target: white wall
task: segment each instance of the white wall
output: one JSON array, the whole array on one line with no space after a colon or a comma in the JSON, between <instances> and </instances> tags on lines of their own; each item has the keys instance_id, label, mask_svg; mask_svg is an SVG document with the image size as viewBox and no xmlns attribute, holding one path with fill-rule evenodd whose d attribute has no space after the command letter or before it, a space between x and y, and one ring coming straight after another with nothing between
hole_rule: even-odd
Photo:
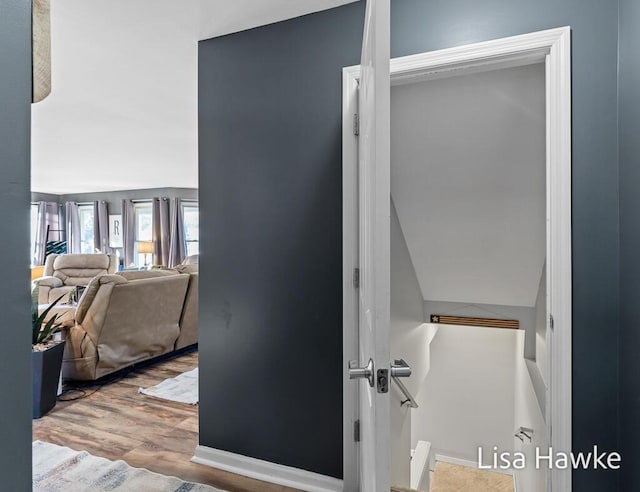
<instances>
[{"instance_id":1,"label":"white wall","mask_svg":"<svg viewBox=\"0 0 640 492\"><path fill-rule=\"evenodd\" d=\"M32 106L32 191L58 194L163 187L198 188L198 94L197 90L198 56L197 34L198 26L197 7L195 2L107 0L56 0L51 3L52 92L45 100Z\"/></svg>"},{"instance_id":2,"label":"white wall","mask_svg":"<svg viewBox=\"0 0 640 492\"><path fill-rule=\"evenodd\" d=\"M513 451L516 349L518 337L523 337L524 332L516 330L444 325L438 325L438 332L430 345L430 369L423 386L418 393L417 401L420 406L414 413L412 420L412 446L416 446L418 439L432 442L432 451L452 457L477 462L477 447L483 446L487 455L494 445L505 451Z\"/></svg>"},{"instance_id":3,"label":"white wall","mask_svg":"<svg viewBox=\"0 0 640 492\"><path fill-rule=\"evenodd\" d=\"M51 5L52 94L32 108L32 191L58 194L166 187L198 188L198 157L197 123L198 109L198 39L204 39L271 23L348 3L354 0L307 0L298 2L287 0L202 0L182 2L170 0L54 0Z\"/></svg>"},{"instance_id":4,"label":"white wall","mask_svg":"<svg viewBox=\"0 0 640 492\"><path fill-rule=\"evenodd\" d=\"M516 471L515 476L518 492L545 492L546 488L547 474L545 469L535 470L535 447L539 447L543 451L548 449L548 443L546 425L534 389L526 361L522 356L524 348L524 336L519 336L517 340L517 350L515 360L515 380L516 384L515 399L515 427L526 427L534 430L532 443L523 443L514 437L514 451L523 452L526 456L527 469Z\"/></svg>"},{"instance_id":5,"label":"white wall","mask_svg":"<svg viewBox=\"0 0 640 492\"><path fill-rule=\"evenodd\" d=\"M429 300L520 306L534 306L540 271L545 255L545 79L544 63L393 86L391 90L391 191L424 297Z\"/></svg>"},{"instance_id":6,"label":"white wall","mask_svg":"<svg viewBox=\"0 0 640 492\"><path fill-rule=\"evenodd\" d=\"M547 384L547 345L546 338L547 316L547 309L546 305L547 301L546 276L546 261L545 263L542 272L537 295L535 309L535 315L536 319L535 324L535 361L544 383Z\"/></svg>"},{"instance_id":7,"label":"white wall","mask_svg":"<svg viewBox=\"0 0 640 492\"><path fill-rule=\"evenodd\" d=\"M488 318L510 319L519 321L520 329L526 333L525 352L525 356L534 359L535 353L536 311L535 307L472 303L448 302L424 300L424 317L425 321L429 321L431 314L450 315L471 317Z\"/></svg>"},{"instance_id":8,"label":"white wall","mask_svg":"<svg viewBox=\"0 0 640 492\"><path fill-rule=\"evenodd\" d=\"M403 381L414 395L419 392L428 361L428 357L426 328L423 324L423 299L415 272L396 212L392 201L391 210L391 311L391 334L390 341L392 358L404 358L413 369L413 376ZM410 482L411 410L406 406L400 406L402 396L393 382L391 382L391 484L409 488Z\"/></svg>"}]
</instances>

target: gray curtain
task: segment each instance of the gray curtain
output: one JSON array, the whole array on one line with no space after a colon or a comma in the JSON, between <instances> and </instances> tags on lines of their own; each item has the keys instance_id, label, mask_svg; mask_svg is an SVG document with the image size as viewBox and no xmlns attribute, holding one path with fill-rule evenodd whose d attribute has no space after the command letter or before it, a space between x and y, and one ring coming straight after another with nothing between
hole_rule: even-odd
<instances>
[{"instance_id":1,"label":"gray curtain","mask_svg":"<svg viewBox=\"0 0 640 492\"><path fill-rule=\"evenodd\" d=\"M106 201L94 201L94 245L95 249L103 253L111 253L111 250L109 246L108 221L108 210Z\"/></svg>"},{"instance_id":2,"label":"gray curtain","mask_svg":"<svg viewBox=\"0 0 640 492\"><path fill-rule=\"evenodd\" d=\"M66 229L67 239L67 246L68 252L73 254L77 253L81 253L81 229L78 204L75 202L66 202L65 205Z\"/></svg>"},{"instance_id":3,"label":"gray curtain","mask_svg":"<svg viewBox=\"0 0 640 492\"><path fill-rule=\"evenodd\" d=\"M153 219L152 236L154 247L153 263L157 265L169 266L171 238L170 213L170 200L165 197L153 199L152 212Z\"/></svg>"},{"instance_id":4,"label":"gray curtain","mask_svg":"<svg viewBox=\"0 0 640 492\"><path fill-rule=\"evenodd\" d=\"M173 267L178 265L183 261L186 256L187 247L186 246L186 239L184 229L184 223L182 209L182 200L179 198L173 198L171 201L171 212L170 223L171 231L170 235L171 241L170 245L169 260L168 266Z\"/></svg>"},{"instance_id":5,"label":"gray curtain","mask_svg":"<svg viewBox=\"0 0 640 492\"><path fill-rule=\"evenodd\" d=\"M135 224L134 205L132 200L128 199L122 199L122 220L123 242L123 246L124 266L128 267L133 265L135 260Z\"/></svg>"},{"instance_id":6,"label":"gray curtain","mask_svg":"<svg viewBox=\"0 0 640 492\"><path fill-rule=\"evenodd\" d=\"M32 261L33 265L44 265L46 245L47 240L63 240L64 236L59 232L54 232L47 239L47 226L52 231L61 229L60 225L59 208L59 204L55 202L49 202L41 201L37 203L38 209L35 245L32 254Z\"/></svg>"}]
</instances>

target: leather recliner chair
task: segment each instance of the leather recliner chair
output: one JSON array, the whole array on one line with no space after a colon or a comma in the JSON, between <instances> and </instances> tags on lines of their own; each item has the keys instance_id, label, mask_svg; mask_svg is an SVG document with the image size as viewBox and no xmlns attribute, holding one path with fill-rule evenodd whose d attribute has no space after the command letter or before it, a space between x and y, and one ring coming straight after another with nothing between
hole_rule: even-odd
<instances>
[{"instance_id":1,"label":"leather recliner chair","mask_svg":"<svg viewBox=\"0 0 640 492\"><path fill-rule=\"evenodd\" d=\"M33 281L33 288L38 288L38 304L48 304L62 296L67 296L78 286L87 286L91 280L98 275L115 273L117 266L117 262L114 254L51 254L47 257L44 268L44 276ZM64 303L68 300L64 298L60 301Z\"/></svg>"}]
</instances>

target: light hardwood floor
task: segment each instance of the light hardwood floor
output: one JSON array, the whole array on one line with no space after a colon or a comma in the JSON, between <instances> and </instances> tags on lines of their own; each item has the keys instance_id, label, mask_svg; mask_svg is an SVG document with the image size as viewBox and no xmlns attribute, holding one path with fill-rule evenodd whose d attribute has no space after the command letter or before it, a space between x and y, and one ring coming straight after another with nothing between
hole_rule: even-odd
<instances>
[{"instance_id":1,"label":"light hardwood floor","mask_svg":"<svg viewBox=\"0 0 640 492\"><path fill-rule=\"evenodd\" d=\"M147 387L197 367L199 355L195 351L132 372L118 381L106 385L86 398L70 402L58 402L55 408L46 416L33 422L33 439L66 446L76 450L85 450L94 455L114 460L122 459L131 466L146 468L155 472L178 477L184 480L207 484L232 492L292 492L296 489L262 482L190 462L198 442L198 407L154 398L137 393L139 387ZM85 391L91 392L95 387L88 386Z\"/></svg>"}]
</instances>

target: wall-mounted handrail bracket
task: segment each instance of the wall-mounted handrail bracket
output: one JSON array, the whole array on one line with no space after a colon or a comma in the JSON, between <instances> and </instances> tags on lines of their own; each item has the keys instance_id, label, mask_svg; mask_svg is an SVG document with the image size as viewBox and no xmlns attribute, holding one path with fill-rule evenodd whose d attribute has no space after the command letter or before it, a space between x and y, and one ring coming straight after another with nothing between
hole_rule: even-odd
<instances>
[{"instance_id":1,"label":"wall-mounted handrail bracket","mask_svg":"<svg viewBox=\"0 0 640 492\"><path fill-rule=\"evenodd\" d=\"M410 377L412 372L410 367L404 359L396 359L391 365L390 374L392 379L406 398L399 403L402 406L408 403L411 408L418 408L418 404L404 384L399 378L404 377Z\"/></svg>"},{"instance_id":2,"label":"wall-mounted handrail bracket","mask_svg":"<svg viewBox=\"0 0 640 492\"><path fill-rule=\"evenodd\" d=\"M390 378L394 381L406 399L400 401L400 405L402 406L406 404L411 408L418 408L419 406L409 391L401 380L397 377Z\"/></svg>"},{"instance_id":3,"label":"wall-mounted handrail bracket","mask_svg":"<svg viewBox=\"0 0 640 492\"><path fill-rule=\"evenodd\" d=\"M391 377L410 377L412 372L410 367L404 359L396 359L391 366Z\"/></svg>"}]
</instances>

